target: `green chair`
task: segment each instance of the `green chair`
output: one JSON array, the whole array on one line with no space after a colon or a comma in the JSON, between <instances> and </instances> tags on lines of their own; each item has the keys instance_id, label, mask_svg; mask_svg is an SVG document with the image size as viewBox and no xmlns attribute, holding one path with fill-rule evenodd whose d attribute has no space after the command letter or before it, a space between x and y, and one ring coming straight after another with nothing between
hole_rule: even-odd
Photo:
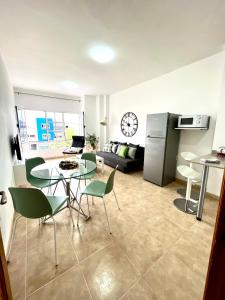
<instances>
[{"instance_id":1,"label":"green chair","mask_svg":"<svg viewBox=\"0 0 225 300\"><path fill-rule=\"evenodd\" d=\"M71 218L74 227L74 223L73 218L68 196L45 196L41 190L34 188L24 188L10 187L9 190L12 198L13 204L15 210L20 216L15 219L14 225L9 251L8 258L10 254L11 246L16 226L18 219L22 216L31 219L38 219L43 218L49 216L52 218L54 226L54 232L55 254L55 261L56 267L58 264L57 250L56 235L56 223L54 219L54 215L59 212L63 205L67 202Z\"/></svg>"},{"instance_id":2,"label":"green chair","mask_svg":"<svg viewBox=\"0 0 225 300\"><path fill-rule=\"evenodd\" d=\"M25 160L26 174L27 181L33 186L40 189L46 188L50 188L51 186L56 185L54 190L53 195L54 195L58 184L60 180L51 180L39 179L31 175L31 170L35 167L44 163L45 163L45 160L41 157L35 157L33 158L27 159Z\"/></svg>"},{"instance_id":3,"label":"green chair","mask_svg":"<svg viewBox=\"0 0 225 300\"><path fill-rule=\"evenodd\" d=\"M83 153L81 157L81 159L86 160L88 160L94 162L96 165L96 154L94 153ZM85 175L84 175L80 177L81 180L85 180L85 184L86 182L86 180L91 180L95 175L96 171L95 170L90 173Z\"/></svg>"},{"instance_id":4,"label":"green chair","mask_svg":"<svg viewBox=\"0 0 225 300\"><path fill-rule=\"evenodd\" d=\"M95 170L90 173L82 176L80 176L78 180L79 180L77 188L76 195L77 197L79 187L80 185L80 181L83 180L85 181L85 187L87 184L87 180L92 180L95 175L96 171ZM81 155L81 159L86 160L88 160L94 162L96 165L96 154L94 153L84 153Z\"/></svg>"},{"instance_id":5,"label":"green chair","mask_svg":"<svg viewBox=\"0 0 225 300\"><path fill-rule=\"evenodd\" d=\"M120 209L116 195L114 189L113 190L114 185L114 181L115 173L117 169L117 166L111 173L106 183L101 181L96 180L92 181L89 185L86 186L84 190L81 194L80 198L79 207L80 209L82 197L84 195L101 198L103 199L103 203L105 211L107 221L110 234L111 234L111 232L109 220L107 213L106 207L104 199L104 196L108 194L112 191L113 191L118 208L120 211ZM79 211L78 214L77 223L78 229L79 227ZM89 215L90 217L89 205L88 203L88 209Z\"/></svg>"}]
</instances>

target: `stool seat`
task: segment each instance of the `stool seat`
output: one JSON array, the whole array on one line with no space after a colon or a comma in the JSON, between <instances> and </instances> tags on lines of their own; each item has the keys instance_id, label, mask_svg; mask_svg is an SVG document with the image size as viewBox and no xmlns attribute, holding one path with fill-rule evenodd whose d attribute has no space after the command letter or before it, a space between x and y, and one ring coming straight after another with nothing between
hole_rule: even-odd
<instances>
[{"instance_id":1,"label":"stool seat","mask_svg":"<svg viewBox=\"0 0 225 300\"><path fill-rule=\"evenodd\" d=\"M191 179L192 181L196 181L196 182L200 181L201 177L200 173L188 166L184 165L181 165L177 167L178 172L184 177L187 178Z\"/></svg>"},{"instance_id":2,"label":"stool seat","mask_svg":"<svg viewBox=\"0 0 225 300\"><path fill-rule=\"evenodd\" d=\"M182 158L187 161L190 161L197 158L199 156L191 152L182 152L181 155Z\"/></svg>"}]
</instances>

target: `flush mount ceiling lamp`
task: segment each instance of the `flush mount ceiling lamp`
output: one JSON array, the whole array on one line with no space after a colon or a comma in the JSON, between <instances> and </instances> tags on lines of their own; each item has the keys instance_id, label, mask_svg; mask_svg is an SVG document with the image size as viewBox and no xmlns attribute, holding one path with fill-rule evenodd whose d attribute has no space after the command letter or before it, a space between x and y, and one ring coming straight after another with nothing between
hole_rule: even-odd
<instances>
[{"instance_id":1,"label":"flush mount ceiling lamp","mask_svg":"<svg viewBox=\"0 0 225 300\"><path fill-rule=\"evenodd\" d=\"M69 90L73 90L77 88L78 86L78 84L72 81L68 80L65 80L61 82L60 85Z\"/></svg>"},{"instance_id":2,"label":"flush mount ceiling lamp","mask_svg":"<svg viewBox=\"0 0 225 300\"><path fill-rule=\"evenodd\" d=\"M95 46L91 48L90 48L88 52L89 56L95 61L102 64L108 63L112 61L115 57L115 53L110 47L106 46Z\"/></svg>"}]
</instances>

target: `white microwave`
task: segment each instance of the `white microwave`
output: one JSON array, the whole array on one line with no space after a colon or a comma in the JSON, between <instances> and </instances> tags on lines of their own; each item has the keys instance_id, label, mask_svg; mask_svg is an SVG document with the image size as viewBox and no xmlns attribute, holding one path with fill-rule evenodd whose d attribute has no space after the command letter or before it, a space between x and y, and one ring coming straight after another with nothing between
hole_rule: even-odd
<instances>
[{"instance_id":1,"label":"white microwave","mask_svg":"<svg viewBox=\"0 0 225 300\"><path fill-rule=\"evenodd\" d=\"M209 123L210 117L206 115L181 115L183 116L179 116L178 121L178 128L209 128Z\"/></svg>"}]
</instances>

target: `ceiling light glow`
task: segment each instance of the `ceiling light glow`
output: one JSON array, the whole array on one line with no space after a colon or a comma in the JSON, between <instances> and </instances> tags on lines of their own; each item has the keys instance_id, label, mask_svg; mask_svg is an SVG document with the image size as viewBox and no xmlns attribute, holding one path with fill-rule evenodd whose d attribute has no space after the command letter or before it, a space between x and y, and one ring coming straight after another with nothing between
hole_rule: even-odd
<instances>
[{"instance_id":1,"label":"ceiling light glow","mask_svg":"<svg viewBox=\"0 0 225 300\"><path fill-rule=\"evenodd\" d=\"M67 89L72 90L77 88L78 86L78 84L74 82L69 80L66 80L61 82L61 86L62 86Z\"/></svg>"},{"instance_id":2,"label":"ceiling light glow","mask_svg":"<svg viewBox=\"0 0 225 300\"><path fill-rule=\"evenodd\" d=\"M115 53L110 47L106 46L96 46L89 49L89 55L91 58L99 63L103 63L101 64L107 63L111 61L115 58Z\"/></svg>"}]
</instances>

